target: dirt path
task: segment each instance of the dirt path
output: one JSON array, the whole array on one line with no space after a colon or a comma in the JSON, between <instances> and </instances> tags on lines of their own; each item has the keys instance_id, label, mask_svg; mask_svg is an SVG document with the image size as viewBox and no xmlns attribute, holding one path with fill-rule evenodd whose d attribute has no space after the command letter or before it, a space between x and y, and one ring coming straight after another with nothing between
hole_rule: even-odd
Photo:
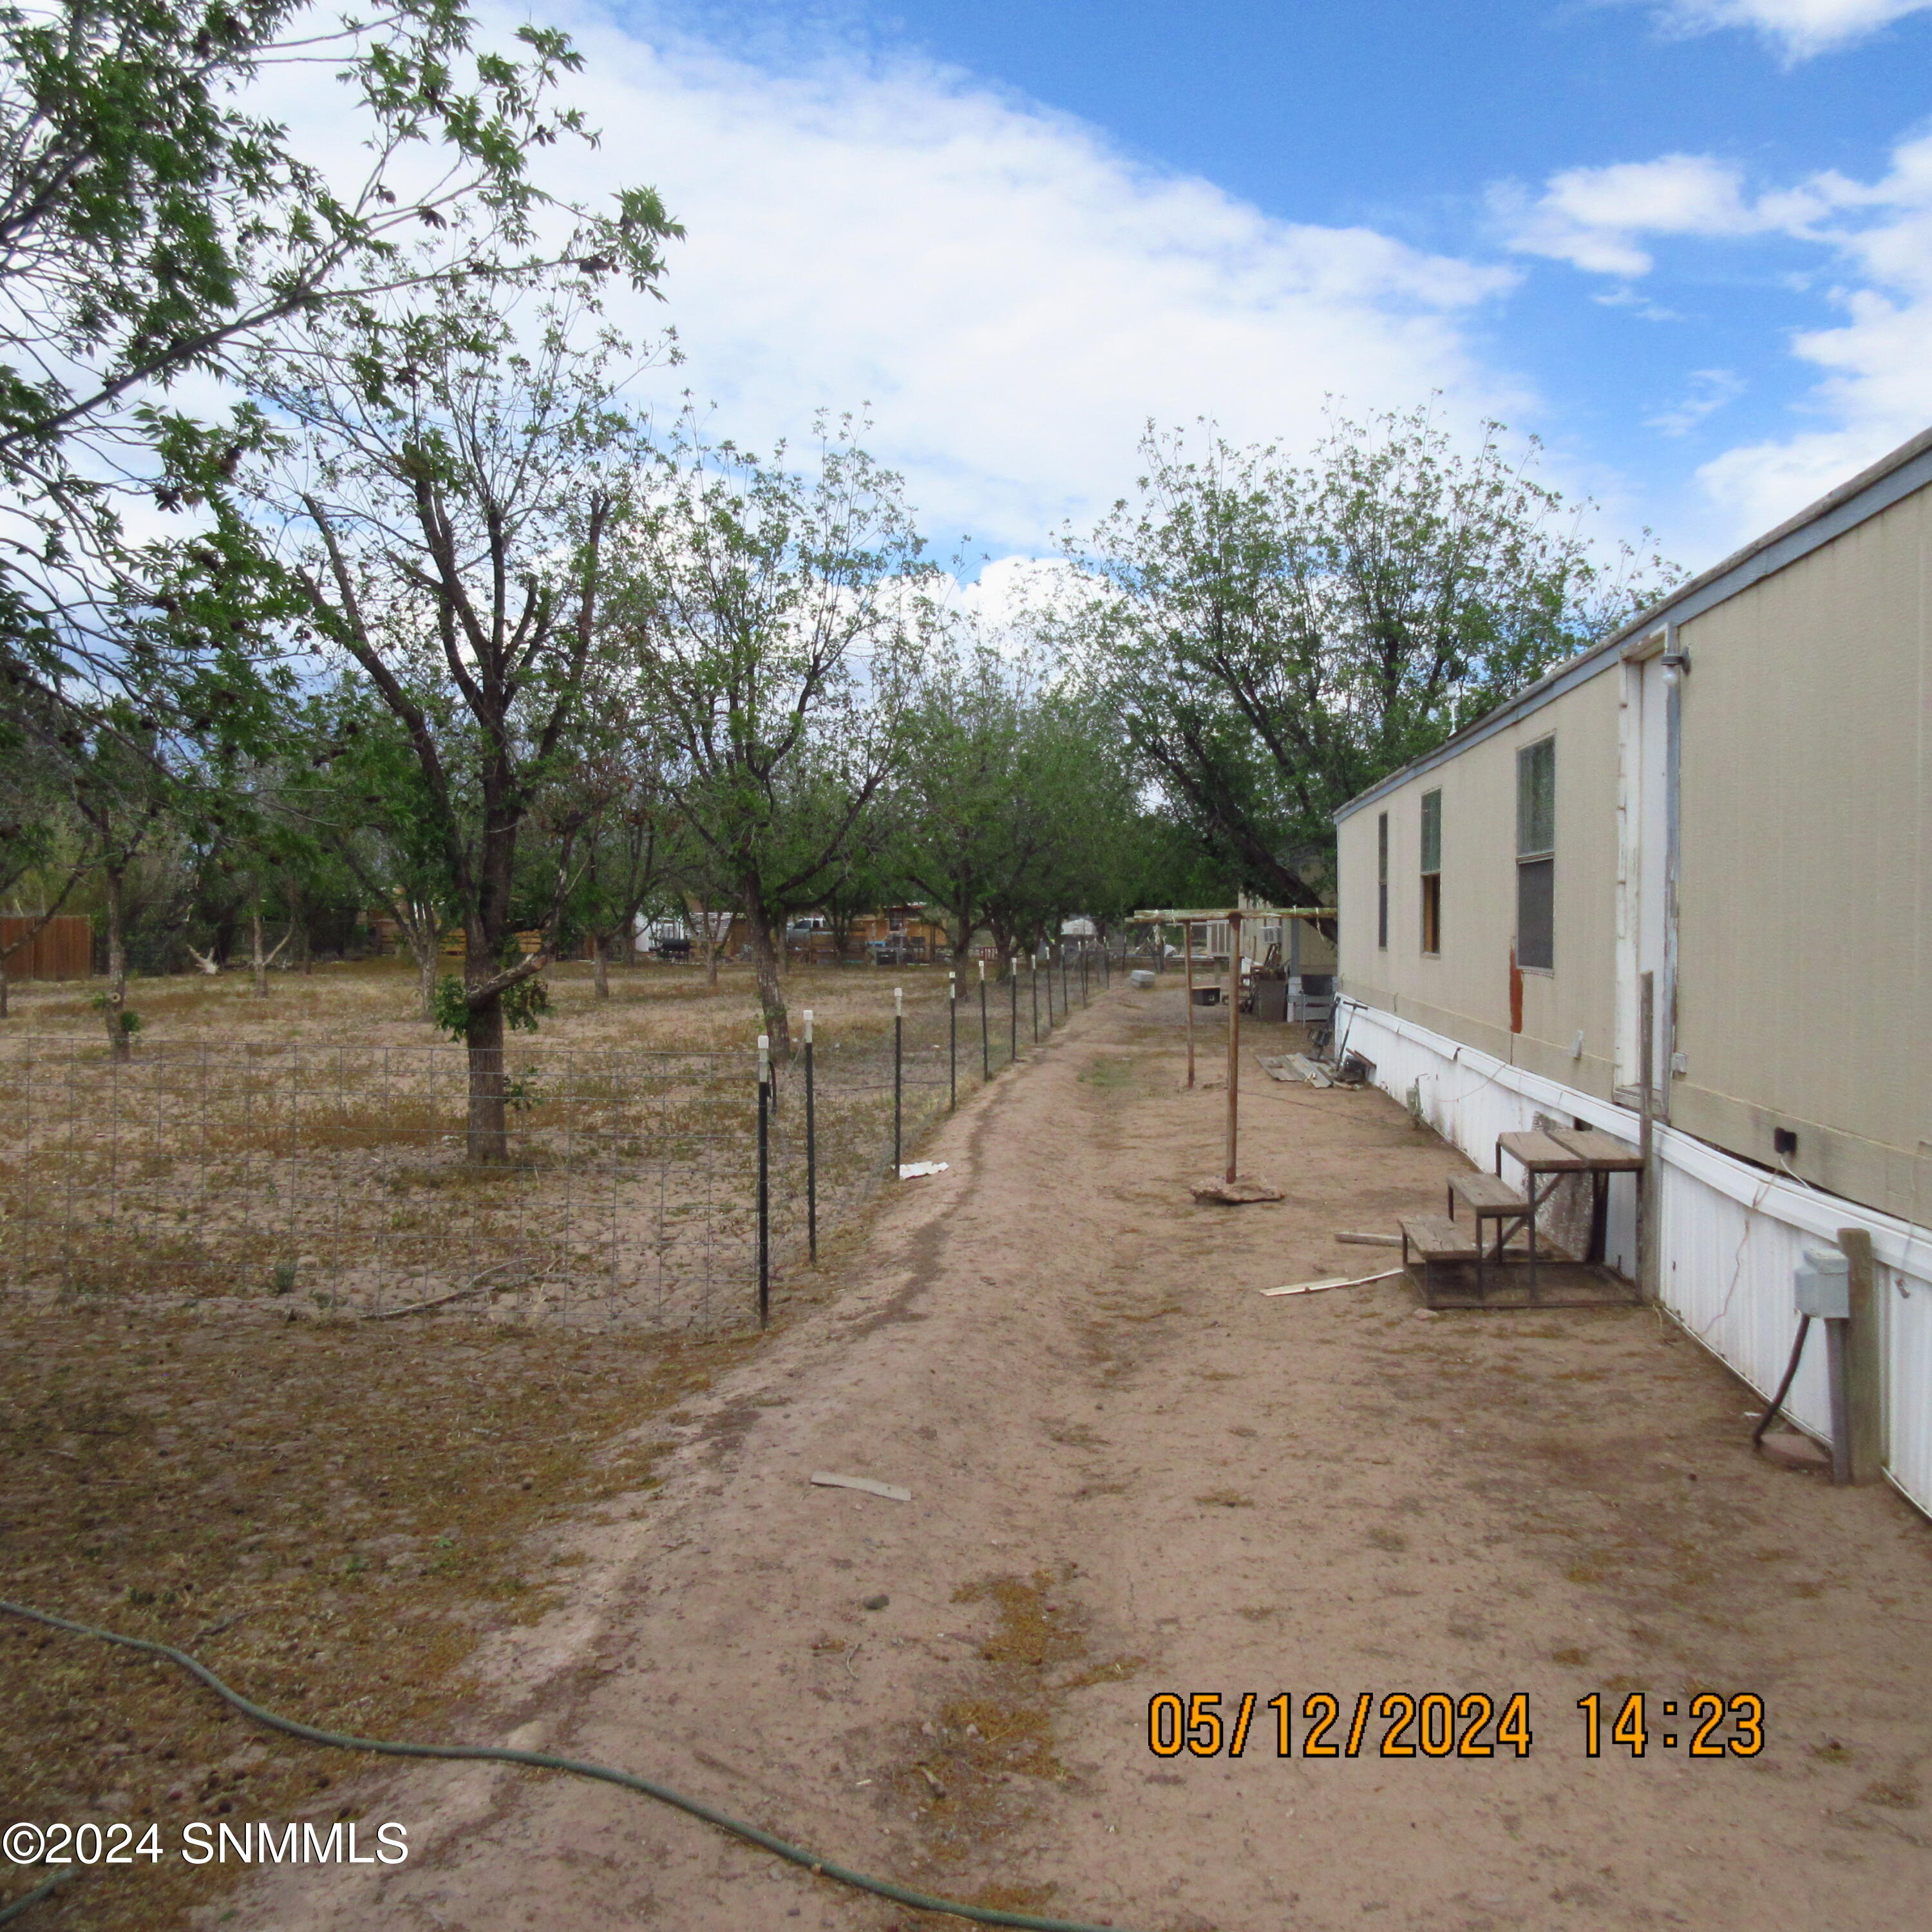
<instances>
[{"instance_id":1,"label":"dirt path","mask_svg":"<svg viewBox=\"0 0 1932 1932\"><path fill-rule=\"evenodd\" d=\"M1376 1260L1329 1237L1431 1202L1456 1157L1383 1096L1270 1085L1244 1094L1249 1167L1288 1189L1280 1208L1197 1208L1182 1184L1216 1165L1221 1095L1180 1094L1177 995L1115 994L962 1112L932 1149L952 1171L907 1187L814 1306L689 1410L661 1489L600 1531L574 1613L529 1637L515 1666L531 1692L494 1714L500 1735L635 1768L861 1867L962 1897L1160 1932L1271 1932L1278 1927L1890 1928L1918 1920L1931 1867L1932 1530L1888 1490L1842 1492L1750 1457L1745 1392L1690 1341L1638 1310L1420 1318L1402 1282L1282 1301L1252 1291ZM650 1803L576 1782L419 1766L369 1786L368 1817L406 1821L416 1855L394 1875L336 1873L244 1895L237 1924L266 1928L671 1928L673 1932L881 1931L910 1917L784 1868ZM1381 1756L1387 1695L1528 1697L1534 1746L1487 1756ZM1258 1694L1244 1755L1155 1756L1148 1744L1150 1696ZM1688 1700L1706 1691L1764 1699L1762 1753L1690 1762ZM1649 1748L1586 1756L1578 1697L1599 1690L1611 1718L1631 1690L1648 1694ZM1306 1700L1332 1693L1342 1745L1362 1691L1376 1700L1355 1759L1303 1756ZM809 1485L812 1470L845 1471L907 1486L910 1504ZM1292 1695L1294 1756L1277 1757L1270 1698Z\"/></svg>"}]
</instances>

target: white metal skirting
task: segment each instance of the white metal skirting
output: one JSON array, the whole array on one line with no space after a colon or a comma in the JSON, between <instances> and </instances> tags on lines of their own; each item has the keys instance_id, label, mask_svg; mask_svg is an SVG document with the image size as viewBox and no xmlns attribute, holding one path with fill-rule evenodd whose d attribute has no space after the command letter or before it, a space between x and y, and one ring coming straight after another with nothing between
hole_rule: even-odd
<instances>
[{"instance_id":1,"label":"white metal skirting","mask_svg":"<svg viewBox=\"0 0 1932 1932\"><path fill-rule=\"evenodd\" d=\"M1655 1132L1660 1169L1658 1234L1661 1300L1684 1328L1767 1398L1781 1377L1796 1330L1792 1278L1802 1250L1850 1226L1866 1228L1874 1241L1886 1399L1887 1473L1918 1507L1932 1514L1932 1232L1754 1166L1689 1136L1661 1126ZM1532 1126L1538 1112L1580 1119L1634 1141L1640 1129L1635 1113L1550 1081L1384 1011L1344 1001L1348 1048L1374 1064L1376 1083L1400 1101L1418 1106L1426 1122L1484 1169L1492 1168L1498 1135ZM1787 1406L1801 1425L1822 1436L1828 1429L1823 1348L1811 1342ZM1634 1185L1622 1178L1613 1182L1606 1250L1614 1265L1634 1273Z\"/></svg>"}]
</instances>

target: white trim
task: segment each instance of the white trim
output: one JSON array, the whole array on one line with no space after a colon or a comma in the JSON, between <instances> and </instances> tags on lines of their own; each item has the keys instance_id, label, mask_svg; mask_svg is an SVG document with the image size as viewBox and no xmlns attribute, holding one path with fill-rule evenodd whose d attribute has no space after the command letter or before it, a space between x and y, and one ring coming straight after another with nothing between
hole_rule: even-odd
<instances>
[{"instance_id":1,"label":"white trim","mask_svg":"<svg viewBox=\"0 0 1932 1932\"><path fill-rule=\"evenodd\" d=\"M1840 1227L1858 1225L1870 1234L1876 1260L1889 1268L1932 1282L1932 1230L1756 1166L1686 1132L1658 1123L1653 1128L1654 1140L1664 1160L1734 1202L1766 1212L1810 1234L1832 1240ZM1582 1118L1624 1138L1635 1138L1641 1128L1636 1112L1562 1084L1344 994L1337 1004L1540 1106Z\"/></svg>"},{"instance_id":2,"label":"white trim","mask_svg":"<svg viewBox=\"0 0 1932 1932\"><path fill-rule=\"evenodd\" d=\"M1882 1371L1885 1474L1907 1499L1932 1516L1932 1231L1750 1164L1690 1135L1658 1123L1653 1128L1656 1161L1646 1214L1654 1218L1659 1304L1687 1333L1764 1397L1780 1378L1797 1328L1792 1280L1809 1242L1834 1242L1841 1228L1860 1227L1872 1238ZM1567 1114L1634 1139L1640 1124L1632 1109L1576 1090L1346 995L1348 1047L1375 1064L1376 1084L1418 1108L1426 1121L1482 1166L1489 1164L1497 1133L1532 1125L1538 1109ZM1822 1438L1829 1432L1822 1350L1808 1348L1785 1408L1800 1426ZM1612 1184L1606 1250L1629 1272L1634 1258L1634 1196Z\"/></svg>"}]
</instances>

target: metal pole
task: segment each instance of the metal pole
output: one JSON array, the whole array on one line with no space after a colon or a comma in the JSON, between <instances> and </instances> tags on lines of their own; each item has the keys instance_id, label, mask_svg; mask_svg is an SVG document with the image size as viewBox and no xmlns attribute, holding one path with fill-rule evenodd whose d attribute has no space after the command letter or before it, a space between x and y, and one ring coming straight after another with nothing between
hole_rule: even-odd
<instances>
[{"instance_id":1,"label":"metal pole","mask_svg":"<svg viewBox=\"0 0 1932 1932\"><path fill-rule=\"evenodd\" d=\"M1183 924L1185 961L1186 1009L1186 1024L1187 1072L1186 1086L1191 1090L1196 1084L1195 1016L1192 926L1191 921Z\"/></svg>"},{"instance_id":2,"label":"metal pole","mask_svg":"<svg viewBox=\"0 0 1932 1932\"><path fill-rule=\"evenodd\" d=\"M1036 950L1029 954L1030 978L1034 1042L1036 1047L1040 1040L1039 981L1037 953Z\"/></svg>"},{"instance_id":3,"label":"metal pole","mask_svg":"<svg viewBox=\"0 0 1932 1932\"><path fill-rule=\"evenodd\" d=\"M805 1108L808 1257L814 1266L818 1258L818 1241L816 1190L815 1100L814 1035L814 1010L803 1010Z\"/></svg>"},{"instance_id":4,"label":"metal pole","mask_svg":"<svg viewBox=\"0 0 1932 1932\"><path fill-rule=\"evenodd\" d=\"M1064 937L1059 946L1059 961L1061 984L1061 1009L1063 1022L1070 1018L1070 978Z\"/></svg>"},{"instance_id":5,"label":"metal pole","mask_svg":"<svg viewBox=\"0 0 1932 1932\"><path fill-rule=\"evenodd\" d=\"M1080 946L1081 975L1083 1010L1090 1005L1089 967L1089 955L1086 943L1083 938Z\"/></svg>"},{"instance_id":6,"label":"metal pole","mask_svg":"<svg viewBox=\"0 0 1932 1932\"><path fill-rule=\"evenodd\" d=\"M1655 1157L1654 1123L1654 975L1647 970L1640 975L1639 1006L1640 1151L1644 1165L1636 1178L1636 1226L1639 1294L1645 1300L1656 1300L1658 1294L1653 1255L1659 1204L1658 1166Z\"/></svg>"},{"instance_id":7,"label":"metal pole","mask_svg":"<svg viewBox=\"0 0 1932 1932\"><path fill-rule=\"evenodd\" d=\"M902 1033L903 1022L902 987L895 986L893 1114L893 1178L899 1178L898 1170L902 1163Z\"/></svg>"},{"instance_id":8,"label":"metal pole","mask_svg":"<svg viewBox=\"0 0 1932 1932\"><path fill-rule=\"evenodd\" d=\"M956 971L948 970L949 1004L949 1112L956 1108L957 987Z\"/></svg>"},{"instance_id":9,"label":"metal pole","mask_svg":"<svg viewBox=\"0 0 1932 1932\"><path fill-rule=\"evenodd\" d=\"M1226 1138L1226 1180L1232 1184L1237 1177L1239 1066L1239 992L1240 965L1240 915L1238 910L1232 914L1229 922L1231 953L1229 973L1229 1006L1228 1037Z\"/></svg>"},{"instance_id":10,"label":"metal pole","mask_svg":"<svg viewBox=\"0 0 1932 1932\"><path fill-rule=\"evenodd\" d=\"M770 1298L769 1178L769 1123L770 1088L770 1036L758 1035L758 1085L757 1167L757 1232L759 1321L761 1330L768 1324Z\"/></svg>"},{"instance_id":11,"label":"metal pole","mask_svg":"<svg viewBox=\"0 0 1932 1932\"><path fill-rule=\"evenodd\" d=\"M1852 1480L1849 1391L1846 1342L1846 1320L1828 1318L1823 1324L1826 1332L1828 1395L1832 1467L1831 1480L1834 1486L1848 1485Z\"/></svg>"},{"instance_id":12,"label":"metal pole","mask_svg":"<svg viewBox=\"0 0 1932 1932\"><path fill-rule=\"evenodd\" d=\"M982 1082L990 1079L990 1052L988 1004L984 958L977 959L980 1004L982 1027Z\"/></svg>"},{"instance_id":13,"label":"metal pole","mask_svg":"<svg viewBox=\"0 0 1932 1932\"><path fill-rule=\"evenodd\" d=\"M1017 1061L1017 986L1018 956L1016 952L1011 958L1010 967L1010 1064Z\"/></svg>"}]
</instances>

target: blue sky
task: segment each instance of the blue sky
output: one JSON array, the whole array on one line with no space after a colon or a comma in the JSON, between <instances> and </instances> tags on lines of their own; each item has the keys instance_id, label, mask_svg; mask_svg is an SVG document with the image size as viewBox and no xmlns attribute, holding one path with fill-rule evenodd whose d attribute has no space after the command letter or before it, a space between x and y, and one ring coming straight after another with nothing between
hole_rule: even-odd
<instances>
[{"instance_id":1,"label":"blue sky","mask_svg":"<svg viewBox=\"0 0 1932 1932\"><path fill-rule=\"evenodd\" d=\"M674 255L665 308L688 359L677 375L754 442L802 430L815 408L870 406L872 446L898 465L941 544L967 531L991 554L1047 550L1062 519L1084 520L1131 482L1139 424L1210 416L1234 437L1307 445L1330 395L1362 410L1440 397L1459 433L1490 413L1544 440L1550 479L1598 499L1612 532L1650 524L1680 561L1708 563L1932 420L1932 0L1491 0L1489 4L1262 5L1231 0L996 0L783 4L783 0L532 0L531 11L569 26L590 52L588 107L607 132L598 169L658 184L692 235Z\"/></svg>"}]
</instances>

